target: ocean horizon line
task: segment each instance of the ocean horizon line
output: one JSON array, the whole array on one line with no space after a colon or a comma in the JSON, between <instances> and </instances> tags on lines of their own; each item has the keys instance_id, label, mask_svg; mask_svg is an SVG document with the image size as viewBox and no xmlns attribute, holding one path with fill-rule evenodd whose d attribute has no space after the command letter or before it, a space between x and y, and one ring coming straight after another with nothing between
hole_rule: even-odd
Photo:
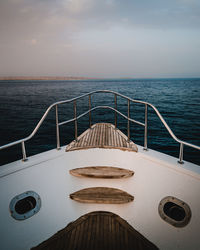
<instances>
[{"instance_id":1,"label":"ocean horizon line","mask_svg":"<svg viewBox=\"0 0 200 250\"><path fill-rule=\"evenodd\" d=\"M127 80L148 79L200 79L200 75L199 77L87 77L71 76L67 77L69 76L5 76L1 77L0 75L0 81L6 81L27 80L33 80L56 81L62 81L64 80L69 81L73 80L75 81L96 80Z\"/></svg>"}]
</instances>

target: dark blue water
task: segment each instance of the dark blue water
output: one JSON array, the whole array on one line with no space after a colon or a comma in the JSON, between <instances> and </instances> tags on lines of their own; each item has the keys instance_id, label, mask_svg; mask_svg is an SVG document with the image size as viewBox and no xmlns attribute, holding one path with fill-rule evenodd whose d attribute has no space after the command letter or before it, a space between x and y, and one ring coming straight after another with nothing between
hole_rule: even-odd
<instances>
[{"instance_id":1,"label":"dark blue water","mask_svg":"<svg viewBox=\"0 0 200 250\"><path fill-rule=\"evenodd\" d=\"M57 101L71 98L94 90L105 89L116 91L132 98L149 102L156 106L177 137L193 144L200 145L200 79L137 79L131 80L99 80L77 81L0 81L0 146L8 143L28 136L32 131L49 105ZM148 126L149 124L148 137L148 147L178 157L179 152L179 145L170 136L153 111L149 109ZM31 155L51 149L56 147L55 124L55 110L52 110L35 137L26 143L27 155ZM21 144L8 149L0 151L0 165L21 158ZM99 110L92 113L92 123L103 121L114 123L114 115L112 111ZM68 143L74 139L74 123L60 127L61 143L63 145ZM114 108L114 97L110 94L96 94L92 99L92 106L97 105L110 105ZM135 124L131 124L131 139L138 144L143 145L144 135L144 128ZM200 151L186 147L184 149L184 159L196 163L200 165ZM144 122L144 106L136 104L131 104L131 118ZM73 104L65 104L59 110L59 119L62 121L73 117ZM88 98L77 101L77 107L78 115L88 109ZM88 115L78 121L78 132L79 134L88 128ZM118 106L120 111L127 115L127 101L118 97ZM118 128L126 133L127 121L123 118L118 117Z\"/></svg>"}]
</instances>

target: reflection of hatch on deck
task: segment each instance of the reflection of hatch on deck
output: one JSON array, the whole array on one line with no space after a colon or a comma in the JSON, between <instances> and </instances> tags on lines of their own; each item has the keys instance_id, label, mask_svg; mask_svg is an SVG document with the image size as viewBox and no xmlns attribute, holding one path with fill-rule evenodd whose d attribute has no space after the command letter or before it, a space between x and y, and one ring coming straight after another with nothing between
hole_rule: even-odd
<instances>
[{"instance_id":1,"label":"reflection of hatch on deck","mask_svg":"<svg viewBox=\"0 0 200 250\"><path fill-rule=\"evenodd\" d=\"M121 250L131 250L135 249L140 250L157 250L158 248L130 225L127 222L117 215L109 212L101 211L96 212L92 212L88 214L82 216L78 219L63 229L58 232L50 238L42 243L36 247L32 248L32 250L95 250L106 250L110 249Z\"/></svg>"},{"instance_id":2,"label":"reflection of hatch on deck","mask_svg":"<svg viewBox=\"0 0 200 250\"><path fill-rule=\"evenodd\" d=\"M70 194L70 198L76 201L84 203L94 203L113 204L121 204L130 202L134 200L134 197L126 192L119 189L114 188L102 187L94 187L90 188L86 188Z\"/></svg>"},{"instance_id":3,"label":"reflection of hatch on deck","mask_svg":"<svg viewBox=\"0 0 200 250\"><path fill-rule=\"evenodd\" d=\"M107 123L97 123L80 135L76 140L72 142L67 146L66 151L70 151L79 149L92 148L116 148L124 150L134 151L136 152L138 151L137 147L132 141L128 141L128 137L119 130L115 129L114 125Z\"/></svg>"},{"instance_id":4,"label":"reflection of hatch on deck","mask_svg":"<svg viewBox=\"0 0 200 250\"><path fill-rule=\"evenodd\" d=\"M125 178L133 176L134 172L130 170L116 167L97 166L93 166L89 167L86 167L73 169L69 171L70 173L71 174L77 177L84 177L97 178L112 179Z\"/></svg>"}]
</instances>

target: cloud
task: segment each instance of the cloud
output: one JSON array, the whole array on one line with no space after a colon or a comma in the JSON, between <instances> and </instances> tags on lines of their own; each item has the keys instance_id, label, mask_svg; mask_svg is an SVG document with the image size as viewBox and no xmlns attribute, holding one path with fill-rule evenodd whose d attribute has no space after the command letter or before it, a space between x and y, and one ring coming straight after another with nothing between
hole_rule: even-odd
<instances>
[{"instance_id":1,"label":"cloud","mask_svg":"<svg viewBox=\"0 0 200 250\"><path fill-rule=\"evenodd\" d=\"M84 69L89 76L89 71L97 72L100 68L99 62L102 68L105 72L111 71L113 64L113 73L115 66L117 73L123 70L126 60L129 64L123 72L131 72L131 68L135 68L139 72L143 71L142 64L146 70L151 69L154 61L156 67L160 65L169 69L170 62L166 65L162 61L166 54L173 55L177 51L177 55L184 61L182 54L187 50L187 55L191 54L190 61L194 58L196 65L198 65L200 53L197 47L199 47L200 11L200 0L194 0L87 0L0 0L0 64L4 66L0 68L0 74L9 70L11 60L16 73L18 68L27 72L35 69L42 74L42 69L46 69L45 74L54 70L59 73L67 68L71 75L79 68L79 73L84 75ZM183 41L187 41L183 46L180 53L180 45ZM157 56L157 48L161 50ZM63 66L58 68L59 63ZM177 64L182 62L176 60ZM121 59L124 63L119 63ZM173 35L174 39L170 40ZM107 58L109 54L109 61Z\"/></svg>"},{"instance_id":2,"label":"cloud","mask_svg":"<svg viewBox=\"0 0 200 250\"><path fill-rule=\"evenodd\" d=\"M170 0L166 1L158 0L153 0L149 1L145 0L100 0L102 1L94 0L75 0L71 1L65 1L65 7L60 14L68 16L73 19L82 27L88 27L88 29L96 27L108 28L108 26L119 25L121 24L121 20L127 19L129 21L128 24L135 28L156 28L158 29L167 28L171 29L176 28L200 28L200 2L193 0L189 1L181 0Z\"/></svg>"},{"instance_id":3,"label":"cloud","mask_svg":"<svg viewBox=\"0 0 200 250\"><path fill-rule=\"evenodd\" d=\"M200 1L194 0L167 0L169 1L153 0L149 1L145 0L75 0L60 0L56 1L50 0L46 1L40 0L0 0L0 28L1 38L6 36L11 39L13 37L16 39L26 37L26 39L35 36L46 37L55 35L62 31L71 34L78 31L94 29L108 29L117 26L129 26L135 29L139 28L150 29L172 29L176 28L189 29L200 29Z\"/></svg>"},{"instance_id":4,"label":"cloud","mask_svg":"<svg viewBox=\"0 0 200 250\"><path fill-rule=\"evenodd\" d=\"M87 12L90 11L91 8L92 10L93 4L94 1L90 0L68 0L67 2L66 0L65 6L67 10L73 14L79 14L83 12Z\"/></svg>"}]
</instances>

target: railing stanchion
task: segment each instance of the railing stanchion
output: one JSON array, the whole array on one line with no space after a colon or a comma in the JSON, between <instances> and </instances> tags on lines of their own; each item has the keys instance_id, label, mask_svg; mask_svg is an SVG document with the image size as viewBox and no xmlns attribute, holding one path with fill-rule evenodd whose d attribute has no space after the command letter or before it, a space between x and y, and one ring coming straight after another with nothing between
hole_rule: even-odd
<instances>
[{"instance_id":1,"label":"railing stanchion","mask_svg":"<svg viewBox=\"0 0 200 250\"><path fill-rule=\"evenodd\" d=\"M24 161L24 162L28 160L26 156L26 152L25 145L24 141L20 144L22 144L22 153L23 157L22 161Z\"/></svg>"},{"instance_id":2,"label":"railing stanchion","mask_svg":"<svg viewBox=\"0 0 200 250\"><path fill-rule=\"evenodd\" d=\"M57 150L60 150L60 142L59 129L58 114L58 105L56 105L56 132L57 146Z\"/></svg>"},{"instance_id":3,"label":"railing stanchion","mask_svg":"<svg viewBox=\"0 0 200 250\"><path fill-rule=\"evenodd\" d=\"M117 111L117 95L115 94L114 96L115 108ZM115 128L117 128L117 113L115 110Z\"/></svg>"},{"instance_id":4,"label":"railing stanchion","mask_svg":"<svg viewBox=\"0 0 200 250\"><path fill-rule=\"evenodd\" d=\"M130 141L130 120L129 122L130 114L130 100L128 100L128 105L127 109L128 107L127 112L127 118L128 116L127 125L127 131L128 141Z\"/></svg>"},{"instance_id":5,"label":"railing stanchion","mask_svg":"<svg viewBox=\"0 0 200 250\"><path fill-rule=\"evenodd\" d=\"M179 158L178 163L180 164L184 164L183 157L183 145L184 147L183 143L180 143L180 147Z\"/></svg>"},{"instance_id":6,"label":"railing stanchion","mask_svg":"<svg viewBox=\"0 0 200 250\"><path fill-rule=\"evenodd\" d=\"M75 140L77 140L77 115L76 104L76 100L74 100L74 111L75 125Z\"/></svg>"},{"instance_id":7,"label":"railing stanchion","mask_svg":"<svg viewBox=\"0 0 200 250\"><path fill-rule=\"evenodd\" d=\"M147 150L147 143L148 129L148 106L149 105L145 104L145 122L144 137L144 148L142 149Z\"/></svg>"},{"instance_id":8,"label":"railing stanchion","mask_svg":"<svg viewBox=\"0 0 200 250\"><path fill-rule=\"evenodd\" d=\"M91 129L91 111L89 111L89 126ZM89 95L89 110L91 110L91 95Z\"/></svg>"}]
</instances>

